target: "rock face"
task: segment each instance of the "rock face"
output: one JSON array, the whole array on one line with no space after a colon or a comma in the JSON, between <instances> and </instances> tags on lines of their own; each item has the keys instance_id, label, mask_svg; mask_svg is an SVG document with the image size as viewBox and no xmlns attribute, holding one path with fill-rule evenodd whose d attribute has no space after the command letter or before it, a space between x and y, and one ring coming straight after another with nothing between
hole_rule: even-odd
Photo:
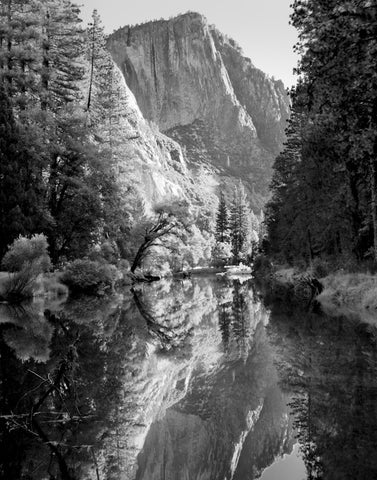
<instances>
[{"instance_id":1,"label":"rock face","mask_svg":"<svg viewBox=\"0 0 377 480\"><path fill-rule=\"evenodd\" d=\"M188 165L192 169L205 164L214 176L225 178L242 178L248 188L254 209L261 208L266 198L272 162L282 145L286 120L288 116L289 104L282 82L272 80L252 65L251 61L243 56L240 48L234 42L209 25L204 17L196 13L188 13L166 21L162 20L133 27L125 27L117 31L108 38L108 47L114 60L122 72L127 84L134 95L144 117L157 125L158 129L175 140L185 149Z\"/></svg>"},{"instance_id":2,"label":"rock face","mask_svg":"<svg viewBox=\"0 0 377 480\"><path fill-rule=\"evenodd\" d=\"M124 211L133 216L133 222L138 223L144 213L148 216L158 204L180 202L190 204L194 210L198 204L204 217L209 212L215 211L217 203L216 190L217 182L212 178L189 169L187 159L180 144L170 137L162 133L157 127L146 120L139 107L134 95L128 86L119 68L113 63L112 80L112 88L116 96L116 101L110 118L101 116L100 92L93 88L92 115L97 127L94 139L98 145L110 146L116 170L117 183L122 193ZM197 216L198 224L201 219Z\"/></svg>"},{"instance_id":3,"label":"rock face","mask_svg":"<svg viewBox=\"0 0 377 480\"><path fill-rule=\"evenodd\" d=\"M119 113L117 126L111 128L117 128L117 147L119 159L118 166L118 178L121 184L123 178L126 182L125 189L129 188L130 177L132 178L133 186L141 192L146 209L157 203L178 198L184 198L187 194L192 181L190 178L180 145L176 142L158 131L154 131L143 116L133 94L128 87L120 71L116 68L114 75L114 81L118 91ZM105 126L101 125L102 133L106 130Z\"/></svg>"}]
</instances>

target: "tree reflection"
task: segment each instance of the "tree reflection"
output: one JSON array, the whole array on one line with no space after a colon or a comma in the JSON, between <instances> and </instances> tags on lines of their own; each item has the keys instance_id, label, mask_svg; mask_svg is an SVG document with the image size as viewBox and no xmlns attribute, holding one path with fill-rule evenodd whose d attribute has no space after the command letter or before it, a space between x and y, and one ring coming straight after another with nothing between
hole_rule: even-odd
<instances>
[{"instance_id":1,"label":"tree reflection","mask_svg":"<svg viewBox=\"0 0 377 480\"><path fill-rule=\"evenodd\" d=\"M30 358L23 363L16 359L5 342L0 342L1 354L1 374L3 387L0 398L1 414L1 426L2 478L20 478L37 479L44 478L47 471L49 478L72 480L92 477L98 467L97 452L104 448L105 439L109 444L109 437L113 436L122 394L121 380L124 375L126 352L131 349L129 328L121 321L122 311L117 309L111 320L120 322L110 338L103 334L108 317L102 317L99 321L83 324L76 323L69 314L71 306L56 313L46 312L45 320L53 331L50 359L44 364ZM114 314L109 308L108 315ZM9 329L4 332L5 339Z\"/></svg>"},{"instance_id":2,"label":"tree reflection","mask_svg":"<svg viewBox=\"0 0 377 480\"><path fill-rule=\"evenodd\" d=\"M248 286L235 280L227 281L200 278L178 282L160 282L112 297L76 299L56 308L41 308L33 319L21 311L18 317L7 317L0 330L0 372L2 387L0 394L0 478L30 480L45 478L57 480L117 480L121 478L140 478L154 480L163 471L178 479L184 470L194 478L247 478L250 468L256 475L278 454L290 448L284 398L276 389L277 379L271 350L264 327L267 315ZM32 345L38 334L47 353L43 358ZM31 341L15 341L18 332L27 332ZM306 349L300 357L302 368L308 368ZM302 391L302 379L296 373L297 393ZM241 466L235 470L239 457Z\"/></svg>"},{"instance_id":3,"label":"tree reflection","mask_svg":"<svg viewBox=\"0 0 377 480\"><path fill-rule=\"evenodd\" d=\"M259 321L258 314L256 310L256 304L251 287L250 282L241 283L238 279L233 279L224 284L217 292L219 326L222 336L223 349L226 353L244 358L246 361L250 345L250 338L255 327Z\"/></svg>"},{"instance_id":4,"label":"tree reflection","mask_svg":"<svg viewBox=\"0 0 377 480\"><path fill-rule=\"evenodd\" d=\"M257 302L249 285L236 280L214 282L212 293L217 307L212 317L219 322L211 332L212 337L216 334L216 326L222 335L218 338L218 348L221 354L214 363L210 363L204 344L201 355L191 362L185 395L167 409L163 416L159 416L149 429L143 448L138 457L137 480L159 480L163 478L200 478L204 480L219 478L256 478L258 473L272 462L277 454L286 452L292 447L290 427L286 418L286 404L276 388L277 379L273 365L271 352L265 335L264 322L267 315ZM193 305L199 306L201 297L198 292L192 297ZM202 313L202 326L207 316ZM198 352L196 346L192 352Z\"/></svg>"},{"instance_id":5,"label":"tree reflection","mask_svg":"<svg viewBox=\"0 0 377 480\"><path fill-rule=\"evenodd\" d=\"M271 332L278 356L278 368L283 388L294 395L291 406L294 416L300 444L306 464L309 478L332 479L362 479L377 478L377 460L375 454L377 443L377 353L376 345L377 328L348 318L332 318L311 312L302 312L289 309L282 313L282 305L272 307Z\"/></svg>"},{"instance_id":6,"label":"tree reflection","mask_svg":"<svg viewBox=\"0 0 377 480\"><path fill-rule=\"evenodd\" d=\"M249 290L245 284L241 285L238 281L234 281L233 286L232 320L231 324L232 328L232 334L237 344L240 356L242 356L245 360L247 357L249 344L248 340L250 336L250 316L249 305L246 299L249 293Z\"/></svg>"},{"instance_id":7,"label":"tree reflection","mask_svg":"<svg viewBox=\"0 0 377 480\"><path fill-rule=\"evenodd\" d=\"M164 320L160 322L159 317L155 314L154 316L154 310L143 297L139 290L132 289L135 304L146 323L149 332L151 336L159 341L161 350L165 351L169 351L170 349L181 348L184 346L186 340L192 329L192 326L188 326L185 321L175 322L173 325L165 320L172 312L167 311L164 316ZM178 313L175 308L172 313Z\"/></svg>"},{"instance_id":8,"label":"tree reflection","mask_svg":"<svg viewBox=\"0 0 377 480\"><path fill-rule=\"evenodd\" d=\"M224 351L227 352L229 348L230 335L231 319L231 312L232 302L224 303L219 305L218 315L219 317L219 327L221 332Z\"/></svg>"}]
</instances>

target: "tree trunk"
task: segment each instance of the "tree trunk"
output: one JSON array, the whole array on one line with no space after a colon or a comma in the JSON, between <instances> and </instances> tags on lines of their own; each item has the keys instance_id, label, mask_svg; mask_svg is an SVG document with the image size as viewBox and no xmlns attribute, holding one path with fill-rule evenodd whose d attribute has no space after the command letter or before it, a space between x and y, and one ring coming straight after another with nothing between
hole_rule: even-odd
<instances>
[{"instance_id":1,"label":"tree trunk","mask_svg":"<svg viewBox=\"0 0 377 480\"><path fill-rule=\"evenodd\" d=\"M132 265L131 268L131 272L134 273L137 268L141 266L141 263L144 257L145 257L145 253L149 247L149 243L151 242L145 241L140 247L137 252Z\"/></svg>"}]
</instances>

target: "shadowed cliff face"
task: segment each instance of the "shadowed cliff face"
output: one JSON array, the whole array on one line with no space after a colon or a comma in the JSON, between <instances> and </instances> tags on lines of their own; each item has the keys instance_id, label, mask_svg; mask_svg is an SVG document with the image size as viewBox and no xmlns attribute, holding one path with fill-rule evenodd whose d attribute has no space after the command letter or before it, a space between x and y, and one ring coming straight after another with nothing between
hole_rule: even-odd
<instances>
[{"instance_id":1,"label":"shadowed cliff face","mask_svg":"<svg viewBox=\"0 0 377 480\"><path fill-rule=\"evenodd\" d=\"M244 57L242 51L233 40L223 35L213 27L211 31L216 47L219 52L226 68L233 88L237 98L244 107L247 113L251 117L256 129L258 137L265 148L277 155L281 149L285 134L286 121L289 117L289 103L283 81L271 79L253 65L250 59Z\"/></svg>"},{"instance_id":2,"label":"shadowed cliff face","mask_svg":"<svg viewBox=\"0 0 377 480\"><path fill-rule=\"evenodd\" d=\"M243 56L241 50L237 45L208 24L204 17L195 13L188 13L167 21L150 22L136 27L124 27L109 37L108 47L116 63L121 70L145 118L157 124L158 128L186 148L187 159L191 167L203 164L210 165L215 176L242 178L247 186L255 208L261 207L267 195L267 189L270 178L272 161L282 145L286 120L288 116L288 99L282 83L270 79L252 65L251 61Z\"/></svg>"}]
</instances>

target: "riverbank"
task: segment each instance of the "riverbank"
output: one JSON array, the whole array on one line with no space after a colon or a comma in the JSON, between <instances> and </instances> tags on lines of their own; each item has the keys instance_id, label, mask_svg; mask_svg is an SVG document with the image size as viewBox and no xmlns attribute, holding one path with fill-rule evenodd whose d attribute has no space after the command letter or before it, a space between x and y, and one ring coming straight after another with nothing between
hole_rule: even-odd
<instances>
[{"instance_id":1,"label":"riverbank","mask_svg":"<svg viewBox=\"0 0 377 480\"><path fill-rule=\"evenodd\" d=\"M55 272L40 274L34 277L19 279L19 272L0 272L0 303L4 303L15 304L38 298L67 298L69 293L68 287L61 282L61 276L60 272ZM24 288L18 288L19 292L18 296L12 295L12 291L19 285ZM21 280L24 280L24 285L21 285Z\"/></svg>"},{"instance_id":2,"label":"riverbank","mask_svg":"<svg viewBox=\"0 0 377 480\"><path fill-rule=\"evenodd\" d=\"M315 275L310 268L303 272L291 267L274 266L265 262L262 268L256 268L255 275L257 281L262 284L264 293L274 299L287 300L302 303L318 302L324 312L332 316L349 315L370 319L376 317L377 323L377 276L370 273L348 273L341 270L327 275Z\"/></svg>"},{"instance_id":3,"label":"riverbank","mask_svg":"<svg viewBox=\"0 0 377 480\"><path fill-rule=\"evenodd\" d=\"M301 272L291 267L284 268L279 266L273 266L266 261L259 265L258 261L254 266L254 275L256 282L261 290L266 299L286 301L304 305L310 304L323 290L323 286L320 280L307 271Z\"/></svg>"},{"instance_id":4,"label":"riverbank","mask_svg":"<svg viewBox=\"0 0 377 480\"><path fill-rule=\"evenodd\" d=\"M335 273L326 277L321 280L324 286L324 291L316 298L326 313L336 316L350 314L355 314L360 317L375 317L377 323L377 275L365 273Z\"/></svg>"}]
</instances>

